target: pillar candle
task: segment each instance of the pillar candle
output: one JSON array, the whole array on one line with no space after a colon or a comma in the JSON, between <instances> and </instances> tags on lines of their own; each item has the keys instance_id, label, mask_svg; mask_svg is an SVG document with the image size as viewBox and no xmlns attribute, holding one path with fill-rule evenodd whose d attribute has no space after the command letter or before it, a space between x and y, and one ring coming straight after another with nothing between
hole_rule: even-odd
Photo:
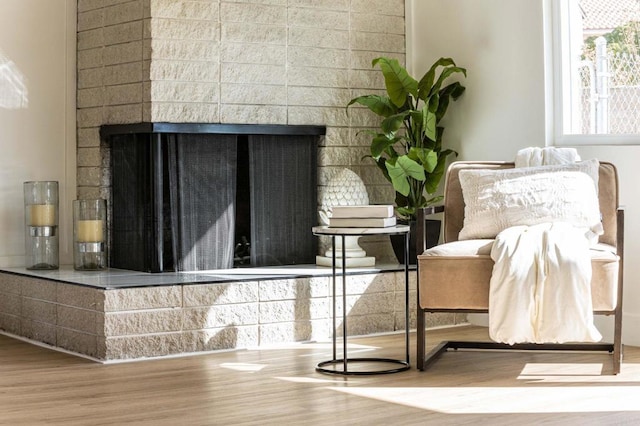
<instances>
[{"instance_id":1,"label":"pillar candle","mask_svg":"<svg viewBox=\"0 0 640 426\"><path fill-rule=\"evenodd\" d=\"M103 237L103 220L79 220L77 223L77 233L76 237L78 242L102 242L104 238Z\"/></svg>"},{"instance_id":2,"label":"pillar candle","mask_svg":"<svg viewBox=\"0 0 640 426\"><path fill-rule=\"evenodd\" d=\"M55 205L51 204L35 204L29 205L30 211L30 226L55 226L56 222Z\"/></svg>"}]
</instances>

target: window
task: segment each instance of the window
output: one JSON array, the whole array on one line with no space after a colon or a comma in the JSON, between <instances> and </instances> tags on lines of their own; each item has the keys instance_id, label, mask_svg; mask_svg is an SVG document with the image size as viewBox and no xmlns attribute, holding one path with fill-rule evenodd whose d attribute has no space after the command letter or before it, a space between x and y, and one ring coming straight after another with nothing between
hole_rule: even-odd
<instances>
[{"instance_id":1,"label":"window","mask_svg":"<svg viewBox=\"0 0 640 426\"><path fill-rule=\"evenodd\" d=\"M555 113L556 143L561 144L616 143L640 143L640 0L554 0L552 13L554 26L553 38L555 73Z\"/></svg>"}]
</instances>

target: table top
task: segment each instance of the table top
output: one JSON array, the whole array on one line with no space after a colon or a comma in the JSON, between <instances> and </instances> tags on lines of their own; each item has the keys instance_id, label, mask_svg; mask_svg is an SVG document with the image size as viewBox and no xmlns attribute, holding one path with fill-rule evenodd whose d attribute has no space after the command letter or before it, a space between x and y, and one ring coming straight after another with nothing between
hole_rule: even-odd
<instances>
[{"instance_id":1,"label":"table top","mask_svg":"<svg viewBox=\"0 0 640 426\"><path fill-rule=\"evenodd\" d=\"M409 233L410 227L407 225L395 225L397 226L370 228L354 228L340 227L318 226L312 228L312 232L316 235L378 235L387 234L385 235L398 234L404 234Z\"/></svg>"}]
</instances>

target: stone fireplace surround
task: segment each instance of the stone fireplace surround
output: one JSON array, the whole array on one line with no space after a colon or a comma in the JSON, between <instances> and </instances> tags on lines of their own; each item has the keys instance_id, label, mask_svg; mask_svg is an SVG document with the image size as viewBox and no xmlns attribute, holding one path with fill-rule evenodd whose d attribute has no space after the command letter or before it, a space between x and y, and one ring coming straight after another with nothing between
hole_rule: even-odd
<instances>
[{"instance_id":1,"label":"stone fireplace surround","mask_svg":"<svg viewBox=\"0 0 640 426\"><path fill-rule=\"evenodd\" d=\"M373 164L360 161L368 153L369 137L360 130L377 126L377 120L359 108L346 115L343 107L355 96L381 89L384 83L378 71L371 69L371 60L382 55L405 60L404 0L174 0L78 0L77 113L77 195L79 199L111 198L110 151L99 135L100 126L146 122L301 125L322 125L328 129L318 149L318 192L342 167L350 167L365 181L371 203L389 203L394 193ZM107 276L65 270L39 274L17 268L0 271L0 330L106 362L329 337L329 273L309 267L295 273L239 276L240 271L197 274L148 274L111 270ZM350 272L350 335L393 331L403 326L402 272L380 267ZM382 264L394 259L387 239L381 239L364 248ZM448 314L431 316L431 325L450 324L465 320ZM414 277L410 292L416 292Z\"/></svg>"}]
</instances>

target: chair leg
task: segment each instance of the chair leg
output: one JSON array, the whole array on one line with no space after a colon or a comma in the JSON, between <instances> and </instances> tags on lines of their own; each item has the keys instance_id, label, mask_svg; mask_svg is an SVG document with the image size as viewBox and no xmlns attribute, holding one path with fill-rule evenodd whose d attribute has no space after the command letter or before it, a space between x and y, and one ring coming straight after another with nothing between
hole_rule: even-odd
<instances>
[{"instance_id":1,"label":"chair leg","mask_svg":"<svg viewBox=\"0 0 640 426\"><path fill-rule=\"evenodd\" d=\"M618 274L617 303L615 311L614 318L613 366L614 374L619 374L621 369L621 364L623 355L622 334L622 309L623 293L624 261L624 226L625 212L623 208L618 208L616 217L617 227L617 253L619 257Z\"/></svg>"},{"instance_id":2,"label":"chair leg","mask_svg":"<svg viewBox=\"0 0 640 426\"><path fill-rule=\"evenodd\" d=\"M417 312L417 329L416 333L417 337L417 354L416 359L417 367L420 371L424 371L425 343L426 345L425 336L425 312L418 307Z\"/></svg>"},{"instance_id":3,"label":"chair leg","mask_svg":"<svg viewBox=\"0 0 640 426\"><path fill-rule=\"evenodd\" d=\"M622 351L622 345L619 345L621 346L616 345L612 357L613 355L613 373L614 375L618 375L620 373L623 354Z\"/></svg>"},{"instance_id":4,"label":"chair leg","mask_svg":"<svg viewBox=\"0 0 640 426\"><path fill-rule=\"evenodd\" d=\"M613 358L613 374L619 374L621 369L621 364L623 355L622 334L622 314L621 309L616 309L616 313L614 317L615 326L614 327Z\"/></svg>"}]
</instances>

